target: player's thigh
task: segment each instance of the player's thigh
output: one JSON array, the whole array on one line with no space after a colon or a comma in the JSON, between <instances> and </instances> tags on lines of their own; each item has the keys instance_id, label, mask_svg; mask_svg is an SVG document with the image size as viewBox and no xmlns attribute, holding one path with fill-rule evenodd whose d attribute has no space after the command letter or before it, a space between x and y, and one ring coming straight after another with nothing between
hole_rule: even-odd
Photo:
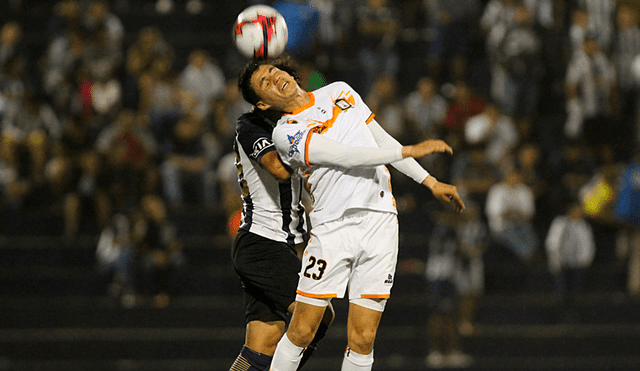
<instances>
[{"instance_id":1,"label":"player's thigh","mask_svg":"<svg viewBox=\"0 0 640 371\"><path fill-rule=\"evenodd\" d=\"M377 299L384 299L388 298L395 279L395 273L398 251L398 226L396 214L373 212L367 219L366 230L360 242L358 258L354 262L350 279L349 294L350 299L370 298Z\"/></svg>"},{"instance_id":2,"label":"player's thigh","mask_svg":"<svg viewBox=\"0 0 640 371\"><path fill-rule=\"evenodd\" d=\"M297 291L299 295L314 298L340 298L344 296L349 279L351 264L353 260L352 250L354 243L349 241L353 234L346 224L336 221L323 224L315 227L302 259L302 267Z\"/></svg>"},{"instance_id":3,"label":"player's thigh","mask_svg":"<svg viewBox=\"0 0 640 371\"><path fill-rule=\"evenodd\" d=\"M232 258L235 269L241 279L243 286L248 321L259 319L265 321L277 319L268 313L272 311L275 317L286 320L288 309L295 299L295 294L300 268L300 262L294 250L287 244L273 241L247 232L233 243Z\"/></svg>"}]
</instances>

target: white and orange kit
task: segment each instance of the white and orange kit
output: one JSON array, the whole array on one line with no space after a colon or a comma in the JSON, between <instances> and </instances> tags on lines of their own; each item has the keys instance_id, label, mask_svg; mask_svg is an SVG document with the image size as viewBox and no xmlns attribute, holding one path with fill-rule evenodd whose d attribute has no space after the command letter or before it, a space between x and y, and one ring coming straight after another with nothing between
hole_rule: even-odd
<instances>
[{"instance_id":1,"label":"white and orange kit","mask_svg":"<svg viewBox=\"0 0 640 371\"><path fill-rule=\"evenodd\" d=\"M273 139L282 161L293 169L299 168L304 172L313 201L313 207L310 213L311 239L304 255L298 290L298 299L313 298L342 298L348 289L350 299L385 299L389 297L394 278L398 245L398 232L397 213L391 187L389 170L382 164L413 162L406 173L420 183L429 174L412 159L402 160L401 145L387 135L373 119L373 114L356 92L345 82L336 82L310 93L310 103L282 117L273 133ZM391 145L380 145L388 138Z\"/></svg>"}]
</instances>

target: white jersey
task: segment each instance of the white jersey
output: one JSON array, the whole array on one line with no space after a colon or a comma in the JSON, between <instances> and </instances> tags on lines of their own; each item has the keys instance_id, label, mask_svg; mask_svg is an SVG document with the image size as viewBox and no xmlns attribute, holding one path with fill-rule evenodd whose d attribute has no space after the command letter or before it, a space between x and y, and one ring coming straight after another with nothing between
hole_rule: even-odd
<instances>
[{"instance_id":1,"label":"white jersey","mask_svg":"<svg viewBox=\"0 0 640 371\"><path fill-rule=\"evenodd\" d=\"M234 149L236 156L236 164L243 202L242 220L240 229L248 231L269 239L295 244L308 240L308 235L305 224L305 209L301 202L303 186L303 181L300 177L293 175L287 182L280 183L275 178L259 165L263 155L275 149L271 136L273 127L265 118L254 112L243 114L239 119L236 126L236 137L234 143Z\"/></svg>"},{"instance_id":2,"label":"white jersey","mask_svg":"<svg viewBox=\"0 0 640 371\"><path fill-rule=\"evenodd\" d=\"M309 93L311 101L306 105L280 119L273 133L274 142L283 162L293 168L303 168L313 200L313 209L310 214L310 221L314 226L340 218L348 210L372 210L396 213L395 201L391 192L390 173L384 165L369 167L346 168L337 166L316 165L309 163L308 143L312 135L321 135L350 147L378 147L367 125L374 116L358 94L345 82L336 82Z\"/></svg>"}]
</instances>

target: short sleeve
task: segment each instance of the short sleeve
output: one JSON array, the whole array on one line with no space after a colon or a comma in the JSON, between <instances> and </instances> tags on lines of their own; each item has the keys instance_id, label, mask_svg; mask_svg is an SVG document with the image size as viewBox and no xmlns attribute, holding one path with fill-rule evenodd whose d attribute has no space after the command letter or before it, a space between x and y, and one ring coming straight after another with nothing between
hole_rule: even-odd
<instances>
[{"instance_id":1,"label":"short sleeve","mask_svg":"<svg viewBox=\"0 0 640 371\"><path fill-rule=\"evenodd\" d=\"M240 118L240 124L237 129L237 139L240 144L249 158L259 163L263 155L276 149L272 139L272 126L259 116L257 115L245 115Z\"/></svg>"},{"instance_id":2,"label":"short sleeve","mask_svg":"<svg viewBox=\"0 0 640 371\"><path fill-rule=\"evenodd\" d=\"M273 133L273 140L283 163L293 168L296 168L302 166L308 166L308 144L311 133L311 130L301 125L285 123L276 127Z\"/></svg>"}]
</instances>

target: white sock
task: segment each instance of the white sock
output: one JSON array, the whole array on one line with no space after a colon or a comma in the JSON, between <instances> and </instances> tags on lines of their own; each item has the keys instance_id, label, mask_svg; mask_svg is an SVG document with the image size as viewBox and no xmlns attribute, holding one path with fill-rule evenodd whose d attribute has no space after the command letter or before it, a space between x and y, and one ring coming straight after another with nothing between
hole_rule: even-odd
<instances>
[{"instance_id":1,"label":"white sock","mask_svg":"<svg viewBox=\"0 0 640 371\"><path fill-rule=\"evenodd\" d=\"M366 355L359 354L354 352L347 346L344 357L341 370L344 371L370 371L374 362L373 351Z\"/></svg>"},{"instance_id":2,"label":"white sock","mask_svg":"<svg viewBox=\"0 0 640 371\"><path fill-rule=\"evenodd\" d=\"M285 334L281 339L278 344L271 363L270 371L294 371L296 370L301 359L305 348L299 347L292 343Z\"/></svg>"}]
</instances>

